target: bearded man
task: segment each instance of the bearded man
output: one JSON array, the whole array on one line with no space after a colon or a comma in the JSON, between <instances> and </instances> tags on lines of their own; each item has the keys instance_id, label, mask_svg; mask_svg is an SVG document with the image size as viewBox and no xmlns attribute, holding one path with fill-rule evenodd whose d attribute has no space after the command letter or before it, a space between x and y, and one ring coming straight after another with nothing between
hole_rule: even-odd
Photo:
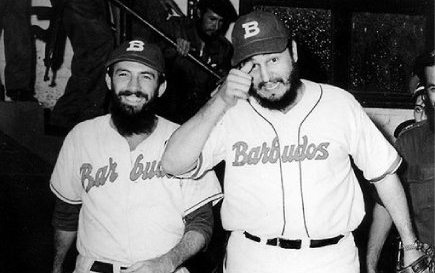
<instances>
[{"instance_id":1,"label":"bearded man","mask_svg":"<svg viewBox=\"0 0 435 273\"><path fill-rule=\"evenodd\" d=\"M53 272L61 272L66 253L77 236L78 255L74 272L188 272L183 263L206 246L210 239L213 225L212 204L222 197L219 182L212 171L198 181L168 177L161 169L160 159L166 141L178 126L154 114L155 101L164 93L166 86L163 55L158 47L140 40L133 40L123 44L113 52L106 65L108 72L106 80L111 93L111 106L110 114L80 123L66 137L51 178L50 187L57 198L53 219L55 230L55 252Z\"/></svg>"},{"instance_id":2,"label":"bearded man","mask_svg":"<svg viewBox=\"0 0 435 273\"><path fill-rule=\"evenodd\" d=\"M201 175L222 160L226 161L224 188L225 196L221 211L223 227L231 232L227 248L225 273L285 273L289 272L304 273L336 272L343 273L359 272L358 252L352 234L364 217L364 201L358 181L351 167L351 157L367 179L374 184L393 219L405 244L412 244L416 238L413 231L402 186L395 172L401 161L400 156L373 124L360 105L350 93L336 87L299 79L297 71L298 57L297 43L291 40L287 29L277 17L267 12L255 11L241 17L236 21L232 34L234 49L232 63L235 67L205 106L192 118L180 127L171 137L162 158L163 169L173 175ZM424 254L416 250L411 250L405 254L405 263L409 263Z\"/></svg>"}]
</instances>

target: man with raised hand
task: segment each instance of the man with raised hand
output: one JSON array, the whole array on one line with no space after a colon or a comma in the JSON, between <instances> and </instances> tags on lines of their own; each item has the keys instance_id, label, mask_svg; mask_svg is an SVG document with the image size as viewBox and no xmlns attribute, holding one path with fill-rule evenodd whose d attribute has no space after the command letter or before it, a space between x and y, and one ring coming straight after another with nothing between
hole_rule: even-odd
<instances>
[{"instance_id":1,"label":"man with raised hand","mask_svg":"<svg viewBox=\"0 0 435 273\"><path fill-rule=\"evenodd\" d=\"M298 73L298 52L296 42L292 41L286 28L278 18L267 12L255 11L241 17L236 21L232 34L234 49L232 63L234 67L206 105L171 136L162 159L162 166L165 171L174 175L200 176L222 160L226 162L224 186L225 197L221 209L223 227L231 232L227 248L225 272L234 273L256 272L269 273L359 272L358 252L351 232L361 223L365 213L363 197L356 177L351 167L351 158L364 173L365 177L376 186L400 233L405 244L412 244L417 239L412 229L405 196L399 180L395 172L401 161L400 157L371 121L361 106L350 93L336 87L300 79ZM408 264L422 255L418 250L406 252L405 263Z\"/></svg>"}]
</instances>

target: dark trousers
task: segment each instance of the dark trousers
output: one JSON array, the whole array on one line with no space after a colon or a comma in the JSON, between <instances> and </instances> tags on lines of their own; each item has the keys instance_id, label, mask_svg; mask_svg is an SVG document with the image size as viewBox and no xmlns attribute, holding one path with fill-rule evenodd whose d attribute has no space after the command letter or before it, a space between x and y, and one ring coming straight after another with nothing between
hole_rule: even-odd
<instances>
[{"instance_id":1,"label":"dark trousers","mask_svg":"<svg viewBox=\"0 0 435 273\"><path fill-rule=\"evenodd\" d=\"M26 100L33 97L33 89L35 75L34 71L35 57L35 47L33 38L31 32L30 16L31 0L0 0L0 31L3 30L4 34L4 44L6 65L5 68L5 85L8 96L15 100Z\"/></svg>"},{"instance_id":2,"label":"dark trousers","mask_svg":"<svg viewBox=\"0 0 435 273\"><path fill-rule=\"evenodd\" d=\"M103 0L67 0L63 12L63 26L71 43L74 53L71 64L71 76L68 81L63 95L57 102L53 110L51 117L51 124L62 127L71 128L79 122L95 117L104 113L106 98L108 90L105 81L105 73L106 75L105 63L113 49L114 37L106 18L105 11L105 5Z\"/></svg>"}]
</instances>

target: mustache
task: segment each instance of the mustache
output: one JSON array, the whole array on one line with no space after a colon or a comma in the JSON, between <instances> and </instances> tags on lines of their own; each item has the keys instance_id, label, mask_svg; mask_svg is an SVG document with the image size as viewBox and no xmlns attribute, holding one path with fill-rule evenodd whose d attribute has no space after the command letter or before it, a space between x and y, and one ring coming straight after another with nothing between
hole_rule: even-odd
<instances>
[{"instance_id":1,"label":"mustache","mask_svg":"<svg viewBox=\"0 0 435 273\"><path fill-rule=\"evenodd\" d=\"M265 82L263 81L258 84L258 89L262 89L266 84L275 83L280 82L278 83L287 84L291 81L290 80L284 81L284 79L280 78L272 78L271 80L270 78L268 82Z\"/></svg>"},{"instance_id":2,"label":"mustache","mask_svg":"<svg viewBox=\"0 0 435 273\"><path fill-rule=\"evenodd\" d=\"M118 93L118 97L125 96L135 95L138 98L143 98L148 99L149 97L148 95L143 93L139 91L133 92L129 90L124 90L126 91L122 91Z\"/></svg>"}]
</instances>

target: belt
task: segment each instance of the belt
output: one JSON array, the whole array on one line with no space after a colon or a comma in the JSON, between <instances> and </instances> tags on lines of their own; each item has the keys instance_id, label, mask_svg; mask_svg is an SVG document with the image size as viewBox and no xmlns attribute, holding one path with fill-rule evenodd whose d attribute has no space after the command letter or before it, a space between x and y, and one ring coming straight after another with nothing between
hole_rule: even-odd
<instances>
[{"instance_id":1,"label":"belt","mask_svg":"<svg viewBox=\"0 0 435 273\"><path fill-rule=\"evenodd\" d=\"M274 239L269 239L265 240L266 245L277 246L286 249L301 249L302 245L302 240L291 240L280 238L272 238ZM322 239L310 240L309 247L312 248L318 248L326 246L331 245L337 244L344 235L339 235L337 236L332 238ZM245 237L256 242L262 242L262 239L259 237L251 234L245 231L244 234Z\"/></svg>"},{"instance_id":2,"label":"belt","mask_svg":"<svg viewBox=\"0 0 435 273\"><path fill-rule=\"evenodd\" d=\"M90 269L90 270L94 272L107 273L113 273L113 264L97 261L95 261L92 265ZM127 267L121 267L121 269L127 269Z\"/></svg>"}]
</instances>

